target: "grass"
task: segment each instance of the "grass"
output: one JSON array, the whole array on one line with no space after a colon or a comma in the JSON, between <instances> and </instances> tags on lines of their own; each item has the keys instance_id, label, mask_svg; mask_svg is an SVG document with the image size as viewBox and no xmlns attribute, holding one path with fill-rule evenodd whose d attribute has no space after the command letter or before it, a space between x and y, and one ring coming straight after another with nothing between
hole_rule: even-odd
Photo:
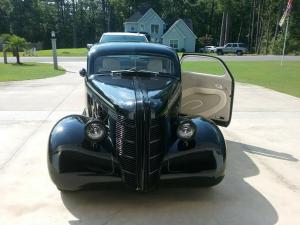
<instances>
[{"instance_id":1,"label":"grass","mask_svg":"<svg viewBox=\"0 0 300 225\"><path fill-rule=\"evenodd\" d=\"M13 81L26 80L39 79L56 76L64 74L66 72L62 68L58 68L60 69L55 71L52 64L38 63L24 63L19 65L17 64L6 64L0 63L0 82L7 81Z\"/></svg>"},{"instance_id":2,"label":"grass","mask_svg":"<svg viewBox=\"0 0 300 225\"><path fill-rule=\"evenodd\" d=\"M236 80L240 82L248 83L257 85L288 94L298 97L300 97L300 61L286 61L282 67L279 61L273 61L265 62L259 61L261 62L229 62L227 63Z\"/></svg>"},{"instance_id":3,"label":"grass","mask_svg":"<svg viewBox=\"0 0 300 225\"><path fill-rule=\"evenodd\" d=\"M279 61L241 61L237 62L231 61L226 63L233 75L236 81L240 82L253 84L265 87L277 91L281 92L298 97L300 97L300 61L286 61L282 67ZM215 63L211 62L204 61L202 62L185 62L183 65L183 69L195 72L211 73L214 74L219 75L223 74L221 69Z\"/></svg>"},{"instance_id":4,"label":"grass","mask_svg":"<svg viewBox=\"0 0 300 225\"><path fill-rule=\"evenodd\" d=\"M300 97L300 61L286 61L281 68L279 61L255 61L239 61L237 62L231 61L227 63L234 76L236 81L258 85L295 96ZM58 75L64 72L60 71L55 71L52 69L52 65L32 63L30 67L24 65L30 65L28 64L23 64L24 67L11 64L5 66L9 66L3 69L3 65L0 64L0 81L11 80L35 79ZM213 73L218 75L222 75L222 70L211 61L205 61L199 65L199 62L186 62L183 66L184 69L188 69L195 72L200 71L206 73ZM58 56L86 56L87 52L87 48L80 48L76 49L58 49ZM37 51L37 56L52 56L51 50L43 50L41 51ZM183 53L177 53L180 55Z\"/></svg>"},{"instance_id":5,"label":"grass","mask_svg":"<svg viewBox=\"0 0 300 225\"><path fill-rule=\"evenodd\" d=\"M183 63L181 65L183 70L186 71L195 72L199 72L209 74L220 75L224 75L224 69L218 61L212 60L207 60L207 59L203 61L183 61Z\"/></svg>"},{"instance_id":6,"label":"grass","mask_svg":"<svg viewBox=\"0 0 300 225\"><path fill-rule=\"evenodd\" d=\"M81 56L87 56L88 50L85 48L67 48L63 49L57 49L57 55L60 56L68 56L72 57ZM36 51L36 57L52 57L52 50L50 49L48 50L42 50ZM20 52L20 56L32 56L30 55L25 55L24 52ZM7 53L8 57L11 57L13 53L9 52ZM0 57L3 57L3 53L1 51L0 53Z\"/></svg>"},{"instance_id":7,"label":"grass","mask_svg":"<svg viewBox=\"0 0 300 225\"><path fill-rule=\"evenodd\" d=\"M69 48L71 49L65 48L67 49L57 49L57 55L60 56L87 56L88 50L85 48ZM39 50L41 51L37 51L37 55L35 56L45 57L43 56L48 56L48 57L52 56L52 50Z\"/></svg>"}]
</instances>

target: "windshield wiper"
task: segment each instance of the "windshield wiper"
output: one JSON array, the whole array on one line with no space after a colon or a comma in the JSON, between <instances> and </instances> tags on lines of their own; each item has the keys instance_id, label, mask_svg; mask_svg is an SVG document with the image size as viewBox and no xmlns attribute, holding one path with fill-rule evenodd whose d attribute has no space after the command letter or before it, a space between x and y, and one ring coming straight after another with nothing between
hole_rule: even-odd
<instances>
[{"instance_id":1,"label":"windshield wiper","mask_svg":"<svg viewBox=\"0 0 300 225\"><path fill-rule=\"evenodd\" d=\"M119 70L109 71L110 73L114 75L115 74L127 74L125 73L130 74L137 73L150 74L156 76L166 77L176 79L176 76L169 74L171 73L162 72L158 72L147 70L138 70L135 68L130 68L132 69L123 70Z\"/></svg>"},{"instance_id":2,"label":"windshield wiper","mask_svg":"<svg viewBox=\"0 0 300 225\"><path fill-rule=\"evenodd\" d=\"M160 73L157 72L145 70L138 70L135 68L130 68L132 69L122 70L118 70L112 71L110 72L114 75L115 74L127 74L125 73L129 74L138 73L151 74L156 76Z\"/></svg>"},{"instance_id":3,"label":"windshield wiper","mask_svg":"<svg viewBox=\"0 0 300 225\"><path fill-rule=\"evenodd\" d=\"M157 76L159 73L159 72L152 71L146 70L136 70L136 72L147 73L149 73Z\"/></svg>"},{"instance_id":4,"label":"windshield wiper","mask_svg":"<svg viewBox=\"0 0 300 225\"><path fill-rule=\"evenodd\" d=\"M137 72L137 71L133 69L130 69L126 70L116 70L110 71L110 73L115 74L129 73L133 73Z\"/></svg>"}]
</instances>

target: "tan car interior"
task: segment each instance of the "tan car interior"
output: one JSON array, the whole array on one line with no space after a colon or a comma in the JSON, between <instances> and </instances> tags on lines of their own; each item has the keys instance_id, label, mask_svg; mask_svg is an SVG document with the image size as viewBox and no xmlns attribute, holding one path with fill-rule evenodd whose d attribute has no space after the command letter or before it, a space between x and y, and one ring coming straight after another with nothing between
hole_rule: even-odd
<instances>
[{"instance_id":1,"label":"tan car interior","mask_svg":"<svg viewBox=\"0 0 300 225\"><path fill-rule=\"evenodd\" d=\"M206 118L211 119L223 121L228 121L230 117L231 111L231 97L232 79L224 67L225 75L221 76L211 74L207 74L198 72L182 71L182 93L181 112L184 114L196 116L202 116ZM201 58L197 59L201 61Z\"/></svg>"}]
</instances>

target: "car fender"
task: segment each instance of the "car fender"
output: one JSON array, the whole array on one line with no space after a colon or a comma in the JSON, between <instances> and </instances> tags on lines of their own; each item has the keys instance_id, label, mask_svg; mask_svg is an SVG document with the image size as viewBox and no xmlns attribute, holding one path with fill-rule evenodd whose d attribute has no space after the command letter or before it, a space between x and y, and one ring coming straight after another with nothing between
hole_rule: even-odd
<instances>
[{"instance_id":1,"label":"car fender","mask_svg":"<svg viewBox=\"0 0 300 225\"><path fill-rule=\"evenodd\" d=\"M108 163L110 168L110 165L113 160L110 156L111 151L112 147L111 143L107 138L100 142L101 143L91 141L86 137L85 132L85 125L91 118L80 115L70 115L63 118L56 123L50 133L48 144L48 167L54 168L58 173L63 173L65 170L63 163L61 163L59 159L61 159L63 154L68 154L70 153L74 155L74 152L79 158L86 157L95 157L104 164ZM86 151L88 150L96 150L94 151Z\"/></svg>"},{"instance_id":2,"label":"car fender","mask_svg":"<svg viewBox=\"0 0 300 225\"><path fill-rule=\"evenodd\" d=\"M164 159L164 164L166 173L178 173L176 172L184 173L205 174L209 177L219 177L224 176L224 174L226 163L226 145L225 140L219 128L211 121L205 119L201 117L195 117L191 119L196 126L196 134L191 141L184 141L179 138L171 145Z\"/></svg>"}]
</instances>

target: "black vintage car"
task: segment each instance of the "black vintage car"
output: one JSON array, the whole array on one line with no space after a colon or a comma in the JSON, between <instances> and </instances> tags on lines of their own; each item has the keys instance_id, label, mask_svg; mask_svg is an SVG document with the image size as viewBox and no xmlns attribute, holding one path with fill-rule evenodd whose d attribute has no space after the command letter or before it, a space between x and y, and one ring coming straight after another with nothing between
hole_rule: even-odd
<instances>
[{"instance_id":1,"label":"black vintage car","mask_svg":"<svg viewBox=\"0 0 300 225\"><path fill-rule=\"evenodd\" d=\"M79 73L84 77L86 89L86 107L82 115L70 115L59 120L50 133L48 149L48 167L51 178L59 190L70 191L93 187L106 187L124 184L131 189L139 191L147 191L159 185L175 186L212 186L221 182L224 176L226 160L226 145L222 134L217 125L228 126L231 118L234 88L234 80L226 65L218 58L193 54L183 54L181 60L173 49L163 45L147 43L106 43L92 47L88 54L87 70L83 69Z\"/></svg>"}]
</instances>

